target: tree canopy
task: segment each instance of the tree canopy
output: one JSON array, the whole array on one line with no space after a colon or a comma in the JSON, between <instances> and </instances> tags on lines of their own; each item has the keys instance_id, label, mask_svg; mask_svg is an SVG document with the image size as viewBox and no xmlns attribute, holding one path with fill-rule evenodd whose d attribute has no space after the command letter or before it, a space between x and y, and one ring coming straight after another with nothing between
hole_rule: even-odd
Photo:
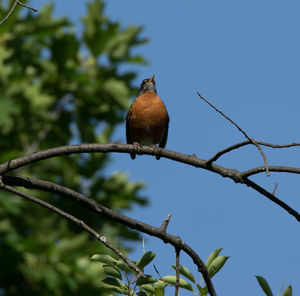
<instances>
[{"instance_id":1,"label":"tree canopy","mask_svg":"<svg viewBox=\"0 0 300 296\"><path fill-rule=\"evenodd\" d=\"M47 5L36 14L24 13L24 9L18 6L0 28L0 147L0 158L2 162L15 157L39 150L74 143L108 143L117 125L123 122L130 98L137 91L132 82L137 73L120 71L120 67L125 63L146 63L142 56L132 54L132 49L148 40L141 38L142 28L134 26L123 28L120 23L111 21L104 13L104 2L97 0L88 3L86 15L82 19L82 34L75 33L74 24L66 18L53 18L53 5ZM42 208L0 191L0 295L66 295L70 293L89 295L99 294L97 283L102 274L99 265L89 260L90 254L102 252L105 247L93 240L85 233L81 233L77 227ZM122 171L108 176L104 170L111 160L108 154L90 154L47 160L19 171L19 175L34 176L59 183L63 183L76 190L84 193L104 205L114 210L131 209L134 204L146 205L148 200L140 194L143 184L130 182ZM113 224L104 218L87 213L85 209L56 196L53 203L80 218L123 248L121 242L138 240L139 235L121 225ZM0 3L0 15L7 14L7 7ZM49 199L49 193L38 194L45 200Z\"/></svg>"}]
</instances>

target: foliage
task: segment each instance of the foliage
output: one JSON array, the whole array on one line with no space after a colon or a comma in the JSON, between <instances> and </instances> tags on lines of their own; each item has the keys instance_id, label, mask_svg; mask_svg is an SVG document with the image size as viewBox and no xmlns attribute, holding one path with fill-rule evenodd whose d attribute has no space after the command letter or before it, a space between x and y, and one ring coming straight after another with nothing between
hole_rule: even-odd
<instances>
[{"instance_id":1,"label":"foliage","mask_svg":"<svg viewBox=\"0 0 300 296\"><path fill-rule=\"evenodd\" d=\"M136 73L126 72L121 74L120 67L125 63L145 63L144 57L132 55L132 49L146 41L140 37L141 27L122 28L120 24L109 20L104 14L104 4L99 0L89 2L86 16L82 18L83 34L75 34L74 25L67 18L53 18L53 5L47 5L36 14L32 14L19 7L0 28L0 162L35 151L71 143L96 142L104 143L109 142L117 124L122 123L132 95L137 92L132 83ZM90 261L88 255L95 252L106 252L103 246L90 238L87 234L80 234L77 227L37 206L4 193L0 191L0 295L90 295L99 294L98 280L103 271L95 263ZM130 210L134 204L145 205L148 201L139 195L142 184L129 182L125 173L117 173L109 177L104 171L111 159L104 153L53 159L32 165L28 168L19 170L20 175L33 176L63 184L75 190L82 192L106 206L115 210L125 209ZM92 214L85 209L71 202L52 195L38 193L43 198L83 220L113 242L120 244L121 239L135 241L140 237L137 233ZM5 6L0 3L0 15L6 15Z\"/></svg>"},{"instance_id":2,"label":"foliage","mask_svg":"<svg viewBox=\"0 0 300 296\"><path fill-rule=\"evenodd\" d=\"M264 277L256 275L257 276L255 276L260 286L264 292L266 296L273 296L273 293L268 283ZM292 296L292 286L290 285L279 295L284 296Z\"/></svg>"},{"instance_id":3,"label":"foliage","mask_svg":"<svg viewBox=\"0 0 300 296\"><path fill-rule=\"evenodd\" d=\"M176 275L169 275L161 277L158 273L158 279L151 275L146 275L146 279L138 278L136 273L131 270L123 261L104 254L96 254L91 257L91 261L100 262L101 267L107 277L102 278L100 283L101 287L109 292L116 292L122 295L157 296L161 296L165 295L165 289L169 286L175 286L176 282ZM179 265L179 271L181 275L187 279L180 278L179 284L180 288L193 292L193 294L201 296L207 296L208 292L207 287L202 285L202 278L200 283L196 283L195 277L189 269L182 265ZM223 267L229 257L218 256L222 249L218 249L210 254L206 264L209 274L211 278ZM151 263L156 256L156 254L150 251L143 254L143 255L136 263L139 268L144 272L145 267ZM172 265L171 267L176 270L176 266Z\"/></svg>"}]
</instances>

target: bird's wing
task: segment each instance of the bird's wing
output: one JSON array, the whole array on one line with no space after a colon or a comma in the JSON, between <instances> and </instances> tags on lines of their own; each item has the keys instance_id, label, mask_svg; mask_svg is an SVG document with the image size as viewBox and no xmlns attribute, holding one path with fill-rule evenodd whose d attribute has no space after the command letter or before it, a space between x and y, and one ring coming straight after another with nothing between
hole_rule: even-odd
<instances>
[{"instance_id":1,"label":"bird's wing","mask_svg":"<svg viewBox=\"0 0 300 296\"><path fill-rule=\"evenodd\" d=\"M131 115L131 106L126 116L126 138L127 144L133 144L133 141L130 134L129 123Z\"/></svg>"},{"instance_id":2,"label":"bird's wing","mask_svg":"<svg viewBox=\"0 0 300 296\"><path fill-rule=\"evenodd\" d=\"M170 119L168 114L167 112L166 122L166 126L164 135L161 142L160 141L159 147L165 148L168 136L169 123Z\"/></svg>"}]
</instances>

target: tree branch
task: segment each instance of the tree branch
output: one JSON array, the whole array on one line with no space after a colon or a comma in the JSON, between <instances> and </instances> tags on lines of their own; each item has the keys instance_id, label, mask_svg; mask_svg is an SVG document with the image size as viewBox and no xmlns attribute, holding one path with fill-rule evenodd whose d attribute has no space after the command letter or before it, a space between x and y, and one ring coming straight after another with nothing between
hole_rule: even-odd
<instances>
[{"instance_id":1,"label":"tree branch","mask_svg":"<svg viewBox=\"0 0 300 296\"><path fill-rule=\"evenodd\" d=\"M285 166L269 166L269 170L275 172L285 172L289 173L300 174L300 168L289 167ZM260 166L262 167L258 167L242 172L241 174L243 178L246 178L250 176L264 172L266 169L267 168Z\"/></svg>"},{"instance_id":2,"label":"tree branch","mask_svg":"<svg viewBox=\"0 0 300 296\"><path fill-rule=\"evenodd\" d=\"M85 197L85 196L69 188L47 181L31 178L27 178L8 176L2 176L2 183L13 186L21 186L28 189L37 189L58 194L60 196L69 198L83 205L93 211L106 217L115 222L120 223L131 228L158 238L166 243L171 244L174 248L178 248L186 253L193 261L198 268L198 271L202 274L209 292L211 296L217 296L210 278L205 264L194 250L188 245L182 241L180 237L166 233L163 229L149 225L113 211L96 202L94 199Z\"/></svg>"},{"instance_id":3,"label":"tree branch","mask_svg":"<svg viewBox=\"0 0 300 296\"><path fill-rule=\"evenodd\" d=\"M176 275L175 292L175 296L178 296L179 295L179 291L180 277L179 265L180 255L180 250L179 248L175 248L176 256Z\"/></svg>"},{"instance_id":4,"label":"tree branch","mask_svg":"<svg viewBox=\"0 0 300 296\"><path fill-rule=\"evenodd\" d=\"M272 194L273 195L275 196L275 193L278 186L278 183L275 183L275 184Z\"/></svg>"},{"instance_id":5,"label":"tree branch","mask_svg":"<svg viewBox=\"0 0 300 296\"><path fill-rule=\"evenodd\" d=\"M128 266L138 274L138 277L146 278L145 274L127 257L115 246L107 240L106 236L102 236L89 226L81 220L66 212L50 204L31 195L24 192L18 190L8 185L0 178L0 188L4 190L19 196L35 203L73 222L93 236L116 254L127 263Z\"/></svg>"},{"instance_id":6,"label":"tree branch","mask_svg":"<svg viewBox=\"0 0 300 296\"><path fill-rule=\"evenodd\" d=\"M37 12L38 10L34 8L20 2L21 1L16 0L13 4L7 15L0 21L0 25L1 25L8 19L15 9L17 5L19 5L31 10L34 10L32 11Z\"/></svg>"},{"instance_id":7,"label":"tree branch","mask_svg":"<svg viewBox=\"0 0 300 296\"><path fill-rule=\"evenodd\" d=\"M201 93L197 92L198 96L208 104L230 122L235 126L236 126L239 131L254 145L256 146L263 158L265 164L267 177L268 175L269 177L269 173L267 160L266 156L263 151L259 144L257 143L255 139L249 137L245 131L238 125L221 111L217 108L200 94Z\"/></svg>"},{"instance_id":8,"label":"tree branch","mask_svg":"<svg viewBox=\"0 0 300 296\"><path fill-rule=\"evenodd\" d=\"M93 153L100 152L105 153L109 152L130 153L137 153L137 149L135 145L111 143L109 144L87 144L63 146L41 151L20 157L6 162L0 165L0 175L7 172L38 161L60 156L82 153ZM247 176L262 172L267 168L263 167L256 168L242 173L235 169L230 169L213 163L208 165L206 160L200 159L194 155L188 155L157 147L155 148L148 146L140 146L138 152L142 154L159 156L207 170L218 174L223 177L232 179L235 183L246 184ZM268 168L272 171L281 172L300 173L300 169L296 168L279 166L272 166ZM300 216L294 209L288 210L300 223ZM259 185L252 187L252 188L269 199L269 195L258 189ZM276 203L280 206L282 204Z\"/></svg>"},{"instance_id":9,"label":"tree branch","mask_svg":"<svg viewBox=\"0 0 300 296\"><path fill-rule=\"evenodd\" d=\"M242 147L248 145L252 143L248 140L247 141L241 142L228 147L218 152L212 157L208 160L207 161L208 164L210 164L214 162L223 155L231 151ZM300 143L293 143L280 145L268 143L261 141L254 140L257 142L257 143L263 146L274 148L288 148L293 147L300 146Z\"/></svg>"},{"instance_id":10,"label":"tree branch","mask_svg":"<svg viewBox=\"0 0 300 296\"><path fill-rule=\"evenodd\" d=\"M255 190L259 192L263 195L267 197L268 199L272 201L278 205L282 208L286 210L289 214L293 215L297 220L299 223L300 221L300 217L299 213L282 201L266 190L257 184L250 180L246 178L245 180L245 184Z\"/></svg>"}]
</instances>

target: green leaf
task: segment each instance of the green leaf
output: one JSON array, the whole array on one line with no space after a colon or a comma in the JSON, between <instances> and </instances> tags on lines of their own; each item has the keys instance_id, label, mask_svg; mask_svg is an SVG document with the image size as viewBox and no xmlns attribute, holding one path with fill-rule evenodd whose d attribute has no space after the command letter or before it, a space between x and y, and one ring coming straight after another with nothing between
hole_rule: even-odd
<instances>
[{"instance_id":1,"label":"green leaf","mask_svg":"<svg viewBox=\"0 0 300 296\"><path fill-rule=\"evenodd\" d=\"M154 296L164 296L164 289L162 288L155 287L155 291Z\"/></svg>"},{"instance_id":2,"label":"green leaf","mask_svg":"<svg viewBox=\"0 0 300 296\"><path fill-rule=\"evenodd\" d=\"M203 287L203 288L199 285L198 284L196 285L198 290L199 291L201 296L206 296L208 293L208 288L207 287Z\"/></svg>"},{"instance_id":3,"label":"green leaf","mask_svg":"<svg viewBox=\"0 0 300 296\"><path fill-rule=\"evenodd\" d=\"M17 115L20 111L20 109L16 103L15 104L14 100L6 98L1 98L0 101L0 107L1 105L0 112L0 128L4 130L3 131L4 133L8 133L14 125L14 116L12 115Z\"/></svg>"},{"instance_id":4,"label":"green leaf","mask_svg":"<svg viewBox=\"0 0 300 296\"><path fill-rule=\"evenodd\" d=\"M208 272L211 279L219 270L220 270L229 258L230 257L223 256L219 256L213 260L210 264L208 268Z\"/></svg>"},{"instance_id":5,"label":"green leaf","mask_svg":"<svg viewBox=\"0 0 300 296\"><path fill-rule=\"evenodd\" d=\"M180 277L179 286L182 288L193 292L194 290L192 286L185 280L181 278ZM175 285L176 283L176 276L166 276L160 279L162 280L168 283L168 284Z\"/></svg>"},{"instance_id":6,"label":"green leaf","mask_svg":"<svg viewBox=\"0 0 300 296\"><path fill-rule=\"evenodd\" d=\"M148 296L147 293L146 293L143 291L138 291L140 292L136 293L136 295L141 296Z\"/></svg>"},{"instance_id":7,"label":"green leaf","mask_svg":"<svg viewBox=\"0 0 300 296\"><path fill-rule=\"evenodd\" d=\"M180 274L181 274L186 277L186 278L190 280L194 283L195 283L195 279L193 274L188 270L189 269L183 266L184 265L179 265L179 270ZM176 266L174 265L170 266L175 270L176 270Z\"/></svg>"},{"instance_id":8,"label":"green leaf","mask_svg":"<svg viewBox=\"0 0 300 296\"><path fill-rule=\"evenodd\" d=\"M164 289L167 285L164 281L160 280L159 280L153 285L159 289Z\"/></svg>"},{"instance_id":9,"label":"green leaf","mask_svg":"<svg viewBox=\"0 0 300 296\"><path fill-rule=\"evenodd\" d=\"M125 272L131 272L132 270L126 263L120 260L118 260L114 266Z\"/></svg>"},{"instance_id":10,"label":"green leaf","mask_svg":"<svg viewBox=\"0 0 300 296\"><path fill-rule=\"evenodd\" d=\"M112 266L116 264L117 264L118 261L109 255L105 254L96 254L92 255L91 259L92 261L96 261L107 264Z\"/></svg>"},{"instance_id":11,"label":"green leaf","mask_svg":"<svg viewBox=\"0 0 300 296\"><path fill-rule=\"evenodd\" d=\"M265 278L261 276L257 276L257 275L255 276L260 286L264 292L267 296L273 296L272 290L271 289L268 283L265 279Z\"/></svg>"},{"instance_id":12,"label":"green leaf","mask_svg":"<svg viewBox=\"0 0 300 296\"><path fill-rule=\"evenodd\" d=\"M282 295L283 296L292 296L292 287L290 284L284 291Z\"/></svg>"},{"instance_id":13,"label":"green leaf","mask_svg":"<svg viewBox=\"0 0 300 296\"><path fill-rule=\"evenodd\" d=\"M156 280L153 276L149 275L146 275L146 278L139 278L136 283L138 286L151 283L155 283L156 281Z\"/></svg>"},{"instance_id":14,"label":"green leaf","mask_svg":"<svg viewBox=\"0 0 300 296\"><path fill-rule=\"evenodd\" d=\"M105 265L103 266L104 272L106 275L114 277L119 279L122 280L122 276L119 270L116 268L112 266L108 265Z\"/></svg>"},{"instance_id":15,"label":"green leaf","mask_svg":"<svg viewBox=\"0 0 300 296\"><path fill-rule=\"evenodd\" d=\"M101 287L105 289L110 291L119 293L123 293L123 291L122 287L120 283L116 278L108 277L101 281Z\"/></svg>"},{"instance_id":16,"label":"green leaf","mask_svg":"<svg viewBox=\"0 0 300 296\"><path fill-rule=\"evenodd\" d=\"M210 255L207 260L206 263L207 268L208 268L214 259L217 258L217 257L221 251L222 249L223 248L219 248L215 250L210 254Z\"/></svg>"},{"instance_id":17,"label":"green leaf","mask_svg":"<svg viewBox=\"0 0 300 296\"><path fill-rule=\"evenodd\" d=\"M156 254L150 251L148 252L146 252L139 260L136 265L141 269L142 269L146 266L155 258Z\"/></svg>"},{"instance_id":18,"label":"green leaf","mask_svg":"<svg viewBox=\"0 0 300 296\"><path fill-rule=\"evenodd\" d=\"M140 289L142 289L149 292L154 294L155 290L154 286L151 284L144 284L146 285L142 285L141 284Z\"/></svg>"}]
</instances>

